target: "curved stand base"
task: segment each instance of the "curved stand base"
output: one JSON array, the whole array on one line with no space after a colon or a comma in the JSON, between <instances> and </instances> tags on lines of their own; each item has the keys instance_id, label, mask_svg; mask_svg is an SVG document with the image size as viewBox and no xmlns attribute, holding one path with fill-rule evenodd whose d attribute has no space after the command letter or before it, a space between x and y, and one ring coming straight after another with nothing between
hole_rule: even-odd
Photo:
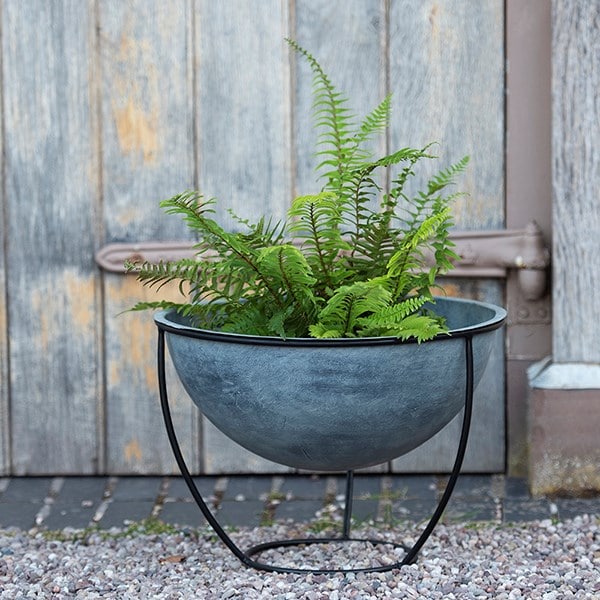
<instances>
[{"instance_id":1,"label":"curved stand base","mask_svg":"<svg viewBox=\"0 0 600 600\"><path fill-rule=\"evenodd\" d=\"M205 502L193 480L183 456L174 428L169 405L166 381L165 364L165 333L159 324L158 341L158 375L161 406L169 441L177 463L182 475L203 515L218 536L234 555L246 566L265 571L283 573L302 573L325 574L332 573L385 572L414 563L420 550L431 534L442 515L454 489L465 455L471 420L473 400L473 360L472 337L465 336L466 389L464 414L459 444L453 468L445 490L432 516L415 543L410 547L383 540L350 538L354 471L347 471L343 528L341 538L316 538L279 540L255 545L245 551L239 548L218 522ZM271 549L335 543L341 542L361 542L376 545L386 545L403 549L406 553L402 560L392 564L375 567L357 568L297 568L267 564L254 559L254 556Z\"/></svg>"}]
</instances>

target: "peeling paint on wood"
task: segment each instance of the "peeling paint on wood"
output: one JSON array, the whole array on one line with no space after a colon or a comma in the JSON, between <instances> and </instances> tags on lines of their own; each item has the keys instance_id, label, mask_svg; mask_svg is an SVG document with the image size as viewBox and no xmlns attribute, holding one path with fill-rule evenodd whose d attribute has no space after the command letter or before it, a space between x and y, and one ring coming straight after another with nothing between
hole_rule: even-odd
<instances>
[{"instance_id":1,"label":"peeling paint on wood","mask_svg":"<svg viewBox=\"0 0 600 600\"><path fill-rule=\"evenodd\" d=\"M124 448L124 453L125 461L133 466L142 462L142 450L139 443L137 439L133 439L127 443Z\"/></svg>"},{"instance_id":2,"label":"peeling paint on wood","mask_svg":"<svg viewBox=\"0 0 600 600\"><path fill-rule=\"evenodd\" d=\"M142 108L136 105L132 98L128 98L123 108L114 108L114 115L120 147L124 154L141 154L145 163L150 163L154 161L159 149L158 144L158 116L156 112L149 114Z\"/></svg>"},{"instance_id":3,"label":"peeling paint on wood","mask_svg":"<svg viewBox=\"0 0 600 600\"><path fill-rule=\"evenodd\" d=\"M199 176L199 188L209 197L218 197L221 202L217 210L220 221L228 227L239 227L224 209L231 208L243 218L264 214L282 217L291 201L290 129L291 125L289 54L284 38L288 33L288 3L283 0L263 0L259 2L199 0L196 6L197 35L195 52L199 68L196 73Z\"/></svg>"},{"instance_id":4,"label":"peeling paint on wood","mask_svg":"<svg viewBox=\"0 0 600 600\"><path fill-rule=\"evenodd\" d=\"M344 92L351 100L347 107L362 118L384 98L386 93L386 57L382 54L385 38L385 16L383 3L378 0L345 0L340 10L341 3L328 0L299 0L296 4L296 38L299 43L317 57L339 92ZM312 85L313 77L309 67L303 59L295 56L295 112L294 135L296 159L296 194L316 193L320 186L315 169L321 158L314 155L318 133L313 129L312 104ZM385 151L385 140L383 136L374 142L374 152L381 156ZM332 27L336 30L333 36Z\"/></svg>"}]
</instances>

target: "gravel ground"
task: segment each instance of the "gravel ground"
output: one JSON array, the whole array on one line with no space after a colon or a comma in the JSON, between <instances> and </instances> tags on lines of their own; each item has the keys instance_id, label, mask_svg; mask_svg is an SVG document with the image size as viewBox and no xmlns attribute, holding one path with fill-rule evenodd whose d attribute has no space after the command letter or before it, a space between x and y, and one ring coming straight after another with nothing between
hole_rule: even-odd
<instances>
[{"instance_id":1,"label":"gravel ground","mask_svg":"<svg viewBox=\"0 0 600 600\"><path fill-rule=\"evenodd\" d=\"M424 547L416 564L382 574L285 575L260 572L245 568L206 530L199 531L134 527L124 530L95 531L65 530L58 532L0 530L0 599L40 598L58 600L63 598L172 599L296 599L315 600L395 598L467 599L472 598L562 600L566 598L600 599L600 519L585 515L565 522L541 521L508 525L485 522L478 523L439 525ZM358 548L336 544L333 549L319 544L303 550L288 548L280 557L275 550L261 557L295 565L364 566L381 564L398 559L398 551L391 546L361 544ZM308 534L304 526L277 524L272 526L234 531L231 535L243 548L267 540ZM400 525L392 531L364 526L353 532L355 536L385 538L395 542L409 542L414 533L413 527Z\"/></svg>"}]
</instances>

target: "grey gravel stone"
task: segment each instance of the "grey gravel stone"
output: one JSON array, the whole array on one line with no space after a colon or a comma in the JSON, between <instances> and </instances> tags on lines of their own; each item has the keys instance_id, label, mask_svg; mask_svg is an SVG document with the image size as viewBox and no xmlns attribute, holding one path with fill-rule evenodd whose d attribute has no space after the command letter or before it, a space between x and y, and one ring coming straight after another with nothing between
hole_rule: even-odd
<instances>
[{"instance_id":1,"label":"grey gravel stone","mask_svg":"<svg viewBox=\"0 0 600 600\"><path fill-rule=\"evenodd\" d=\"M479 598L545 600L569 598L592 600L600 598L600 522L597 516L584 515L558 522L550 519L514 525L487 523L439 525L413 565L383 573L331 574L279 574L260 572L244 567L207 529L127 536L117 529L106 532L86 532L70 529L50 534L34 530L27 532L14 528L0 531L0 599L50 598L57 600L72 598L94 599L98 598L171 600L180 599L304 599L309 600L401 598L458 600ZM403 551L388 544L339 543L269 550L259 557L290 566L329 566L354 567L385 564L401 559ZM231 535L242 548L269 540L311 534L297 525L279 523L273 526L239 530ZM357 537L374 537L397 543L415 540L414 525L404 524L392 529L364 527L354 532Z\"/></svg>"}]
</instances>

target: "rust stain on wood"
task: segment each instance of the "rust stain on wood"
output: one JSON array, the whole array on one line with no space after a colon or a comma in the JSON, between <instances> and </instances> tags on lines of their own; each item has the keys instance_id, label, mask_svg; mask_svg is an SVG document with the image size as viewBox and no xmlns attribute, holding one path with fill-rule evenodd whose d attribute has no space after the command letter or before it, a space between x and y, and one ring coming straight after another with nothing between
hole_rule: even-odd
<instances>
[{"instance_id":1,"label":"rust stain on wood","mask_svg":"<svg viewBox=\"0 0 600 600\"><path fill-rule=\"evenodd\" d=\"M37 317L35 328L40 349L47 350L60 333L61 327L75 330L78 336L84 337L93 333L96 316L94 280L93 276L83 276L73 271L65 270L60 279L55 278L52 282L46 285L41 284L31 292L31 307L33 312Z\"/></svg>"},{"instance_id":2,"label":"rust stain on wood","mask_svg":"<svg viewBox=\"0 0 600 600\"><path fill-rule=\"evenodd\" d=\"M438 5L434 4L431 8L429 16L429 21L432 28L432 33L434 34L439 32L439 26L437 20L437 16L439 8Z\"/></svg>"},{"instance_id":3,"label":"rust stain on wood","mask_svg":"<svg viewBox=\"0 0 600 600\"><path fill-rule=\"evenodd\" d=\"M442 287L444 294L450 297L461 297L461 290L459 285L452 283L437 282Z\"/></svg>"},{"instance_id":4,"label":"rust stain on wood","mask_svg":"<svg viewBox=\"0 0 600 600\"><path fill-rule=\"evenodd\" d=\"M124 313L114 317L119 323L115 330L117 336L119 352L108 362L108 378L111 386L118 386L123 380L123 371L129 371L131 375L135 375L140 384L145 385L148 390L155 391L157 386L155 361L156 331L152 317L152 311L142 313L136 312ZM153 290L146 288L132 275L127 275L123 277L112 278L113 283L108 287L109 294L115 302L114 308L117 312L126 311L138 301L150 301L158 298ZM160 295L178 301L182 299L176 284L164 286Z\"/></svg>"},{"instance_id":5,"label":"rust stain on wood","mask_svg":"<svg viewBox=\"0 0 600 600\"><path fill-rule=\"evenodd\" d=\"M121 33L110 82L112 110L120 149L124 154L142 158L144 164L155 163L159 150L159 78L152 53L155 46L149 39L135 37L133 31L134 23L130 14Z\"/></svg>"},{"instance_id":6,"label":"rust stain on wood","mask_svg":"<svg viewBox=\"0 0 600 600\"><path fill-rule=\"evenodd\" d=\"M134 438L128 442L125 446L124 451L125 458L128 463L141 462L142 460L142 451L138 440Z\"/></svg>"},{"instance_id":7,"label":"rust stain on wood","mask_svg":"<svg viewBox=\"0 0 600 600\"><path fill-rule=\"evenodd\" d=\"M135 103L130 97L123 108L114 109L114 115L120 147L124 154L141 155L145 164L155 160L159 148L157 131L158 127L158 118L155 111L148 113L141 107Z\"/></svg>"},{"instance_id":8,"label":"rust stain on wood","mask_svg":"<svg viewBox=\"0 0 600 600\"><path fill-rule=\"evenodd\" d=\"M131 207L118 212L114 217L121 226L126 227L136 223L141 219L140 210L137 208Z\"/></svg>"},{"instance_id":9,"label":"rust stain on wood","mask_svg":"<svg viewBox=\"0 0 600 600\"><path fill-rule=\"evenodd\" d=\"M121 381L121 365L120 361L116 360L110 360L108 366L108 379L111 385L116 387L120 385Z\"/></svg>"},{"instance_id":10,"label":"rust stain on wood","mask_svg":"<svg viewBox=\"0 0 600 600\"><path fill-rule=\"evenodd\" d=\"M70 306L70 312L72 321L75 327L82 333L89 332L94 326L96 310L94 299L94 281L92 277L82 277L73 273L65 272L63 281Z\"/></svg>"}]
</instances>

